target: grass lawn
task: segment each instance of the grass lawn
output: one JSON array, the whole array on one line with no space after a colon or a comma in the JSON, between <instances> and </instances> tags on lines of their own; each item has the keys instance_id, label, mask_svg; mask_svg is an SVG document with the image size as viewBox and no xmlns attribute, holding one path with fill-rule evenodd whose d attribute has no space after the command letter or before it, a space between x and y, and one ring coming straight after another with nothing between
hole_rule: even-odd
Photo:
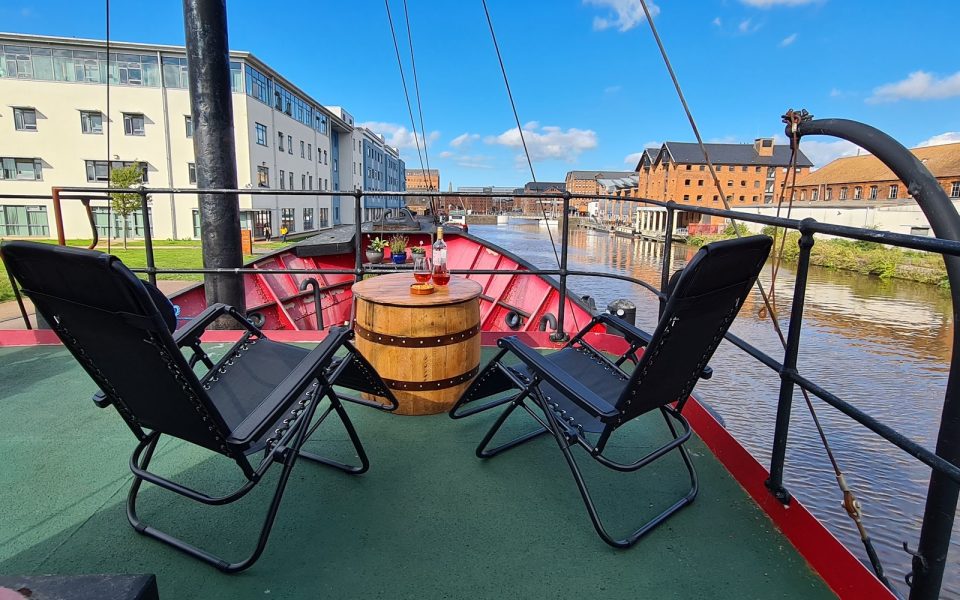
<instances>
[{"instance_id":1,"label":"grass lawn","mask_svg":"<svg viewBox=\"0 0 960 600\"><path fill-rule=\"evenodd\" d=\"M202 268L202 259L199 241L185 240L153 240L156 267L161 268ZM146 268L145 250L141 239L128 242L128 249L124 250L121 242L111 244L111 253L121 259L129 268ZM12 288L5 266L0 260L0 302L14 300ZM200 274L158 274L159 279L191 280L196 281L203 280ZM280 242L256 243L257 249L277 249L290 245ZM68 240L67 245L86 248L89 244L90 240ZM96 249L106 252L107 246L105 242L101 242ZM251 255L244 255L245 262L255 257ZM37 240L43 242L55 243L55 240ZM145 275L139 275L145 279Z\"/></svg>"}]
</instances>

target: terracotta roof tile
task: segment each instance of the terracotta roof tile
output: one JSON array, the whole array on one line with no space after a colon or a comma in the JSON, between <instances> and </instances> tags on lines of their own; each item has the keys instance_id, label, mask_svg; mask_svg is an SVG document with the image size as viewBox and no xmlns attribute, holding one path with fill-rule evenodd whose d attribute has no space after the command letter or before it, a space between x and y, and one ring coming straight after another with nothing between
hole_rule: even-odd
<instances>
[{"instance_id":1,"label":"terracotta roof tile","mask_svg":"<svg viewBox=\"0 0 960 600\"><path fill-rule=\"evenodd\" d=\"M898 178L875 156L867 154L859 156L839 158L819 169L799 178L796 185L804 186L827 184L869 182L880 181L893 181ZM931 172L936 178L960 176L960 143L948 144L910 149L911 151Z\"/></svg>"}]
</instances>

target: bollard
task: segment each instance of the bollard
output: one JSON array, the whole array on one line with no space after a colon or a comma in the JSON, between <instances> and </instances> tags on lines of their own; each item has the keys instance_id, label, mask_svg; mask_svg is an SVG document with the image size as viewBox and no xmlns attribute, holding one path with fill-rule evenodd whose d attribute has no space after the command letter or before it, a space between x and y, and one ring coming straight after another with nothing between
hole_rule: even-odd
<instances>
[{"instance_id":1,"label":"bollard","mask_svg":"<svg viewBox=\"0 0 960 600\"><path fill-rule=\"evenodd\" d=\"M609 313L618 317L631 325L636 325L636 308L635 304L628 300L624 299L617 299L608 304L607 309ZM608 328L608 333L623 337L623 334L617 330L612 328Z\"/></svg>"}]
</instances>

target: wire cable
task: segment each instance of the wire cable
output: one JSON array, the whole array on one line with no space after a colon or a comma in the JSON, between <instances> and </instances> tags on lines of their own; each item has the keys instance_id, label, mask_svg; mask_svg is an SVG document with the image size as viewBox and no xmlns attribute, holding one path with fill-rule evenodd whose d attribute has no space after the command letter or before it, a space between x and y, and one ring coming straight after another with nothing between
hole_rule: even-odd
<instances>
[{"instance_id":1,"label":"wire cable","mask_svg":"<svg viewBox=\"0 0 960 600\"><path fill-rule=\"evenodd\" d=\"M893 587L884 575L883 568L861 521L860 503L847 485L842 472L834 456L808 393L805 389L800 388L828 457L834 469L838 483L844 498L843 506L856 524L870 561L879 579L893 592ZM645 16L686 115L722 200L725 209L730 212L731 208L715 170L711 162L703 140L652 18L646 0L640 0ZM759 278L756 285L771 318L771 322L784 348L786 348L786 341L775 309ZM791 162L791 170L795 186L796 156L799 151L796 128L794 124ZM735 235L740 238L742 235L735 219L731 219ZM785 177L781 190L781 204L788 177ZM792 204L792 188L790 201Z\"/></svg>"},{"instance_id":2,"label":"wire cable","mask_svg":"<svg viewBox=\"0 0 960 600\"><path fill-rule=\"evenodd\" d=\"M519 134L533 182L537 182L536 176L514 99L512 93L505 67L499 47L489 11L487 5L486 0L481 0L501 71ZM546 227L554 254L559 268L561 262L554 238L550 229L543 203L542 198L538 198L538 202ZM567 214L562 216L567 219Z\"/></svg>"},{"instance_id":3,"label":"wire cable","mask_svg":"<svg viewBox=\"0 0 960 600\"><path fill-rule=\"evenodd\" d=\"M409 17L407 0L403 0L404 11L410 54L412 71L415 88L415 94L418 110L420 125L420 130L423 136L423 149L427 172L429 172L430 168L428 149L427 136L424 123L420 92L419 87L411 29ZM429 177L429 173L425 173L430 183L429 189L433 190L432 181Z\"/></svg>"}]
</instances>

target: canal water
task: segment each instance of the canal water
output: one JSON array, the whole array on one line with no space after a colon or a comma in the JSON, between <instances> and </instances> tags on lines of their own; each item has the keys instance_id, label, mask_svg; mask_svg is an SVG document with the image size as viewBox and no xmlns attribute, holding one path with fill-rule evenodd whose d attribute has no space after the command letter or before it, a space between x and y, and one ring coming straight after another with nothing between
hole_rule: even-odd
<instances>
[{"instance_id":1,"label":"canal water","mask_svg":"<svg viewBox=\"0 0 960 600\"><path fill-rule=\"evenodd\" d=\"M811 266L798 367L801 374L928 448L934 447L949 367L952 330L950 293L931 285L889 280ZM905 595L904 575L910 570L910 556L903 551L902 542L916 549L930 469L820 400L811 398L848 483L863 503L864 520L889 577ZM777 374L726 342L713 358L714 377L697 385L697 394L722 416L725 426L762 464L769 465L779 387ZM866 556L853 523L841 507L842 496L801 394L797 392L794 401L786 463L785 486L866 563ZM661 243L612 236L604 232L577 229L570 234L569 269L625 274L659 286L664 247ZM534 225L504 226L471 226L470 232L515 253L542 268L558 267L545 227ZM613 299L626 298L637 304L637 325L651 332L656 323L657 298L636 284L605 278L571 277L568 284L571 293L592 296L601 310ZM782 362L783 351L769 319L758 316L763 302L755 290L730 330ZM942 597L960 599L960 521L955 528ZM776 282L776 296L783 332L787 331L794 279L793 267L788 264L782 268ZM697 249L677 244L671 260L674 269L681 268ZM761 278L770 289L770 270L766 268Z\"/></svg>"}]
</instances>

